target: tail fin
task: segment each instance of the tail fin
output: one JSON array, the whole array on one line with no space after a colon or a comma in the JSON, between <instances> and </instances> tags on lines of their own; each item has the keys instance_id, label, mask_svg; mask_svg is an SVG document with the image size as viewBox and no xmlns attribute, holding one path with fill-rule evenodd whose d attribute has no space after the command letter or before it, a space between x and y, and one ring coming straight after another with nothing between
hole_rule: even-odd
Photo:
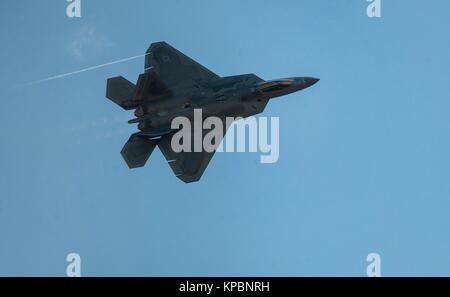
<instances>
[{"instance_id":1,"label":"tail fin","mask_svg":"<svg viewBox=\"0 0 450 297\"><path fill-rule=\"evenodd\" d=\"M106 97L123 108L123 109L128 110L135 108L138 106L139 101L133 100L135 96L135 92L136 86L132 83L120 75L119 77L111 78L107 80L107 86Z\"/></svg>"},{"instance_id":2,"label":"tail fin","mask_svg":"<svg viewBox=\"0 0 450 297\"><path fill-rule=\"evenodd\" d=\"M145 137L139 136L139 133L135 133L130 137L128 141L124 146L121 152L122 156L126 162L129 168L134 168L143 167L147 161L154 149L158 141L152 140Z\"/></svg>"}]
</instances>

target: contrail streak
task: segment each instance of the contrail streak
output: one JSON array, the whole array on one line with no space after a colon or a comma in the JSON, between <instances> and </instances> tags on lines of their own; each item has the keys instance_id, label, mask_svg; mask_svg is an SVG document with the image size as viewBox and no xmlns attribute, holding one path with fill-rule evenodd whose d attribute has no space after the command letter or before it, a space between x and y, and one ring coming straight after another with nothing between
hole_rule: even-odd
<instances>
[{"instance_id":1,"label":"contrail streak","mask_svg":"<svg viewBox=\"0 0 450 297\"><path fill-rule=\"evenodd\" d=\"M71 72L57 75L42 79L27 83L23 84L23 86L27 86L41 83L49 81L54 80L73 75L85 72L112 65L120 63L139 58L143 57L148 55L150 53L146 53L146 54L139 55L126 58L106 63L94 66L93 66L83 69Z\"/></svg>"}]
</instances>

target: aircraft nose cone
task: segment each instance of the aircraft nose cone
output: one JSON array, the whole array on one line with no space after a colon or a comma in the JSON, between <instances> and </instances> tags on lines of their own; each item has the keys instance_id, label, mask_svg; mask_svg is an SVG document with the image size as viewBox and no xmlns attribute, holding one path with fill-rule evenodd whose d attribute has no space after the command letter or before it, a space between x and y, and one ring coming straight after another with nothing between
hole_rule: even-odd
<instances>
[{"instance_id":1,"label":"aircraft nose cone","mask_svg":"<svg viewBox=\"0 0 450 297\"><path fill-rule=\"evenodd\" d=\"M304 80L306 87L309 87L317 83L320 79L312 77L305 77Z\"/></svg>"}]
</instances>

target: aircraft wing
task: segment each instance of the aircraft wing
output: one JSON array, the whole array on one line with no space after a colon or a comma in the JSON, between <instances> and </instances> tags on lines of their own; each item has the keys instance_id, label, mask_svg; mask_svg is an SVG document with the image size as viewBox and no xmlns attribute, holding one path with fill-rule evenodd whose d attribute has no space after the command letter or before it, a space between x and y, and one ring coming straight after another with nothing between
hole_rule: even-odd
<instances>
[{"instance_id":1,"label":"aircraft wing","mask_svg":"<svg viewBox=\"0 0 450 297\"><path fill-rule=\"evenodd\" d=\"M152 43L147 52L145 64L145 72L155 71L166 85L170 88L180 85L193 84L204 81L208 81L212 79L219 78L219 76L185 55L165 42Z\"/></svg>"},{"instance_id":2,"label":"aircraft wing","mask_svg":"<svg viewBox=\"0 0 450 297\"><path fill-rule=\"evenodd\" d=\"M161 151L168 162L175 175L180 179L186 183L194 182L199 180L203 174L214 154L216 149L219 147L228 127L227 128L224 120L223 123L223 133L221 138L215 141L214 151L210 152L203 150L200 152L194 152L193 149L189 152L180 152L178 153L173 150L171 144L172 138L176 132L164 136L159 140L158 145ZM203 130L202 143L205 136L210 130ZM194 137L192 133L191 141L192 147L194 142Z\"/></svg>"}]
</instances>

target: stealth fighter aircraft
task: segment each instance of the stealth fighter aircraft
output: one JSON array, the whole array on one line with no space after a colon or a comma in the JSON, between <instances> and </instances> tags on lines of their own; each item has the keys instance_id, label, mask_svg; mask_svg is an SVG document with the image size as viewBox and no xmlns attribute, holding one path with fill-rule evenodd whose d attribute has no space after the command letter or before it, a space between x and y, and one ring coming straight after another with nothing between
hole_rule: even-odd
<instances>
[{"instance_id":1,"label":"stealth fighter aircraft","mask_svg":"<svg viewBox=\"0 0 450 297\"><path fill-rule=\"evenodd\" d=\"M121 151L123 157L130 168L135 168L144 166L155 147L159 147L177 177L186 183L198 181L201 177L214 153L205 150L188 152L184 151L177 152L172 148L171 141L176 132L171 125L173 119L180 116L192 119L195 109L201 109L204 117L215 116L225 121L225 117L248 117L262 112L270 99L292 93L306 88L316 83L319 79L311 77L294 77L265 81L254 74L248 74L224 77L219 76L185 55L165 42L152 43L146 54L144 73L139 76L136 85L121 76L108 79L106 97L126 110L134 110L135 118L128 123L137 123L139 131L131 136ZM224 127L223 134L225 134L228 127Z\"/></svg>"}]
</instances>

